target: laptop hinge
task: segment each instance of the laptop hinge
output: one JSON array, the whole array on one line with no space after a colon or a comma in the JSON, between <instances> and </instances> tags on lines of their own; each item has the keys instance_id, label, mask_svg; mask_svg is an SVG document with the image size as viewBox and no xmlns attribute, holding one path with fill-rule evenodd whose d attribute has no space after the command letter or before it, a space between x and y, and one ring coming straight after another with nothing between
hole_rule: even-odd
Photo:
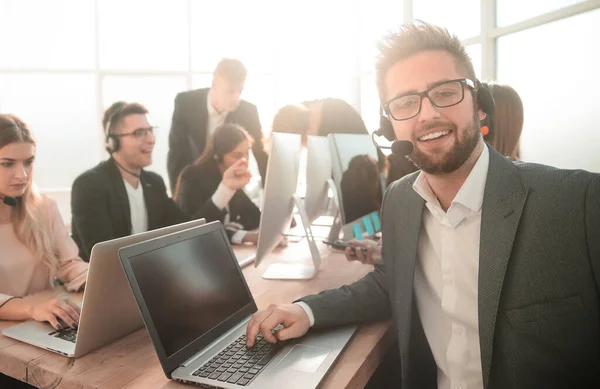
<instances>
[{"instance_id":1,"label":"laptop hinge","mask_svg":"<svg viewBox=\"0 0 600 389\"><path fill-rule=\"evenodd\" d=\"M213 347L226 338L230 336L235 332L239 330L239 328L246 325L252 316L253 315L249 315L243 320L239 322L236 326L232 328L207 346L203 348L203 350L195 354L189 359L180 365L180 367L186 367L195 362L199 358L205 354L211 351Z\"/></svg>"}]
</instances>

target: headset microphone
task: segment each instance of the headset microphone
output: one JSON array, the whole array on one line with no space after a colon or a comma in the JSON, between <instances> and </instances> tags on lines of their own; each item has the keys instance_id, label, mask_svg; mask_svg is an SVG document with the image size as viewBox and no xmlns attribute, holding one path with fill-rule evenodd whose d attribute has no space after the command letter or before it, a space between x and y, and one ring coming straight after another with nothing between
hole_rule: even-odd
<instances>
[{"instance_id":1,"label":"headset microphone","mask_svg":"<svg viewBox=\"0 0 600 389\"><path fill-rule=\"evenodd\" d=\"M371 136L373 144L380 149L385 149L390 150L394 154L405 156L409 155L414 151L414 146L412 142L407 140L401 140L393 142L391 146L385 146L381 145L375 140L375 136L380 135L377 130L373 132Z\"/></svg>"},{"instance_id":2,"label":"headset microphone","mask_svg":"<svg viewBox=\"0 0 600 389\"><path fill-rule=\"evenodd\" d=\"M17 205L17 199L13 197L6 196L4 197L0 197L3 201L4 204L9 206L14 207Z\"/></svg>"},{"instance_id":3,"label":"headset microphone","mask_svg":"<svg viewBox=\"0 0 600 389\"><path fill-rule=\"evenodd\" d=\"M118 162L113 158L114 161L117 166L124 171L134 177L139 179L140 178L140 174L135 173L129 170L124 167Z\"/></svg>"},{"instance_id":4,"label":"headset microphone","mask_svg":"<svg viewBox=\"0 0 600 389\"><path fill-rule=\"evenodd\" d=\"M414 148L414 146L412 142L407 140L398 140L400 141L395 141L391 146L391 150L393 154L404 156L408 156L409 155L413 152Z\"/></svg>"}]
</instances>

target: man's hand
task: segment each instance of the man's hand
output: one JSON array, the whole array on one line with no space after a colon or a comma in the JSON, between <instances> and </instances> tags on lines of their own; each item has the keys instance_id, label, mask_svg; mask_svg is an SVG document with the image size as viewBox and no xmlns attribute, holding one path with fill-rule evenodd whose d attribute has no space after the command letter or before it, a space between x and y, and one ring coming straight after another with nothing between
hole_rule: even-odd
<instances>
[{"instance_id":1,"label":"man's hand","mask_svg":"<svg viewBox=\"0 0 600 389\"><path fill-rule=\"evenodd\" d=\"M310 327L310 319L302 307L296 304L284 304L280 305L270 305L266 310L261 310L254 314L248 324L246 333L247 335L247 347L253 347L259 331L263 334L264 339L271 343L300 337L304 335ZM284 327L273 334L272 330L280 324Z\"/></svg>"},{"instance_id":2,"label":"man's hand","mask_svg":"<svg viewBox=\"0 0 600 389\"><path fill-rule=\"evenodd\" d=\"M247 185L250 180L251 176L248 165L248 161L244 158L239 160L234 164L225 170L223 174L222 181L224 185L233 190L237 190L241 189Z\"/></svg>"},{"instance_id":3,"label":"man's hand","mask_svg":"<svg viewBox=\"0 0 600 389\"><path fill-rule=\"evenodd\" d=\"M352 261L357 260L364 264L368 264L373 265L377 262L381 261L381 240L375 241L368 239L360 241L356 240L352 240L348 242L350 247L347 247L344 252L345 256L347 260ZM366 253L365 253L359 248L366 248ZM356 250L353 248L357 248Z\"/></svg>"}]
</instances>

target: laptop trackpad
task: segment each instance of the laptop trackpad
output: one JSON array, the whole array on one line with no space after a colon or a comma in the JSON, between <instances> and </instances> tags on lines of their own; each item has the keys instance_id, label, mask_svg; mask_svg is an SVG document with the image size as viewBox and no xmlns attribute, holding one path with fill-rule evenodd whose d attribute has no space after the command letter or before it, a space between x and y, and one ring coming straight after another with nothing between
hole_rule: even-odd
<instances>
[{"instance_id":1,"label":"laptop trackpad","mask_svg":"<svg viewBox=\"0 0 600 389\"><path fill-rule=\"evenodd\" d=\"M286 369L310 373L316 373L330 353L330 349L296 344L292 349L278 364L278 369Z\"/></svg>"}]
</instances>

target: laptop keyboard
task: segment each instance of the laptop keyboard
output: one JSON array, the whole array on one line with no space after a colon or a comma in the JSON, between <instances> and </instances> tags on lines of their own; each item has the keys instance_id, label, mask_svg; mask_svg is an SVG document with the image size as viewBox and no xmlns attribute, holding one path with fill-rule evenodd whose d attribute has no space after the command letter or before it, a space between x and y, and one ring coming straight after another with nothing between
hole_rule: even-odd
<instances>
[{"instance_id":1,"label":"laptop keyboard","mask_svg":"<svg viewBox=\"0 0 600 389\"><path fill-rule=\"evenodd\" d=\"M74 343L76 343L77 330L70 327L67 327L60 330L55 331L49 334L51 336Z\"/></svg>"},{"instance_id":2,"label":"laptop keyboard","mask_svg":"<svg viewBox=\"0 0 600 389\"><path fill-rule=\"evenodd\" d=\"M267 342L259 332L254 347L250 348L246 348L246 334L239 337L214 357L194 372L192 375L197 377L206 378L237 385L246 386L260 373L269 362L280 350L282 346L280 343L274 344Z\"/></svg>"}]
</instances>

